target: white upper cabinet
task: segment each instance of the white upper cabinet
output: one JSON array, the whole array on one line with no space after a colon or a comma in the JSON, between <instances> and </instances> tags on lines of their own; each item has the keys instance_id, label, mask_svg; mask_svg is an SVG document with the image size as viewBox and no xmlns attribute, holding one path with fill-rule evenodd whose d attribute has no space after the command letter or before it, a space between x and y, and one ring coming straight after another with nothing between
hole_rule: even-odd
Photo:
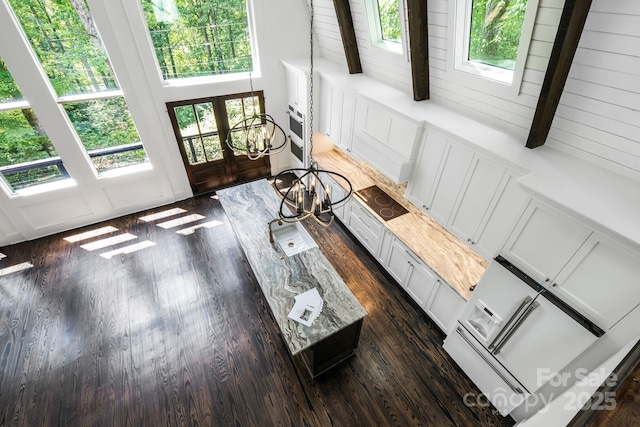
<instances>
[{"instance_id":1,"label":"white upper cabinet","mask_svg":"<svg viewBox=\"0 0 640 427\"><path fill-rule=\"evenodd\" d=\"M617 243L597 233L593 233L582 246L553 282L551 289L581 310L597 324L604 328L610 328L632 310L640 303L640 255L637 250Z\"/></svg>"},{"instance_id":2,"label":"white upper cabinet","mask_svg":"<svg viewBox=\"0 0 640 427\"><path fill-rule=\"evenodd\" d=\"M307 76L303 71L293 67L287 66L285 63L286 75L287 89L289 101L289 105L296 107L296 109L306 114L307 98L308 98L307 91Z\"/></svg>"},{"instance_id":3,"label":"white upper cabinet","mask_svg":"<svg viewBox=\"0 0 640 427\"><path fill-rule=\"evenodd\" d=\"M484 257L490 259L497 255L507 236L522 213L528 198L515 181L515 173L494 159L477 153L467 146L451 140L431 130L427 130L414 172L408 187L406 197Z\"/></svg>"},{"instance_id":4,"label":"white upper cabinet","mask_svg":"<svg viewBox=\"0 0 640 427\"><path fill-rule=\"evenodd\" d=\"M352 143L353 119L355 104L355 97L354 93L341 87L341 86L333 84L331 80L326 79L322 79L320 87L320 122L319 131L326 136L336 145L344 151L350 152Z\"/></svg>"},{"instance_id":5,"label":"white upper cabinet","mask_svg":"<svg viewBox=\"0 0 640 427\"><path fill-rule=\"evenodd\" d=\"M548 285L558 274L588 238L591 232L585 227L557 211L545 207L532 200L501 251L505 257L533 277Z\"/></svg>"},{"instance_id":6,"label":"white upper cabinet","mask_svg":"<svg viewBox=\"0 0 640 427\"><path fill-rule=\"evenodd\" d=\"M407 118L390 109L377 104L363 97L359 97L356 102L353 139L353 151L355 156L366 161L396 183L406 182L411 175L417 150L417 143L423 132L419 122Z\"/></svg>"},{"instance_id":7,"label":"white upper cabinet","mask_svg":"<svg viewBox=\"0 0 640 427\"><path fill-rule=\"evenodd\" d=\"M481 222L473 235L470 242L477 252L486 259L492 259L499 253L507 238L525 209L530 198L521 188L517 181L517 176L507 171L492 201ZM473 209L472 205L468 208Z\"/></svg>"},{"instance_id":8,"label":"white upper cabinet","mask_svg":"<svg viewBox=\"0 0 640 427\"><path fill-rule=\"evenodd\" d=\"M426 207L432 217L442 224L446 225L450 216L459 193L465 180L471 164L474 155L472 151L448 139L443 155L435 184L427 198Z\"/></svg>"},{"instance_id":9,"label":"white upper cabinet","mask_svg":"<svg viewBox=\"0 0 640 427\"><path fill-rule=\"evenodd\" d=\"M443 136L434 132L426 131L418 160L411 179L408 185L407 194L407 198L413 203L419 207L426 210L428 209L427 203L428 203L437 178L440 166L447 143L447 139Z\"/></svg>"},{"instance_id":10,"label":"white upper cabinet","mask_svg":"<svg viewBox=\"0 0 640 427\"><path fill-rule=\"evenodd\" d=\"M496 192L506 173L506 168L498 163L476 155L472 161L465 181L459 194L458 199L448 222L452 232L469 243L475 244L474 237L486 212L494 199Z\"/></svg>"}]
</instances>

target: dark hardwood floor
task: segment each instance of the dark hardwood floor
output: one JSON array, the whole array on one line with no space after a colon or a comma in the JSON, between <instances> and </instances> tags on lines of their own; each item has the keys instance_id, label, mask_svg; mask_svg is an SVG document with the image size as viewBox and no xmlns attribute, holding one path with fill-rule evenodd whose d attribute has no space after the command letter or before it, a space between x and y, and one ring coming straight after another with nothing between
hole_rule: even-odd
<instances>
[{"instance_id":1,"label":"dark hardwood floor","mask_svg":"<svg viewBox=\"0 0 640 427\"><path fill-rule=\"evenodd\" d=\"M367 311L356 356L313 381L299 358L290 356L277 330L253 274L218 201L205 195L179 203L61 234L0 249L7 257L0 261L0 269L24 262L33 263L33 268L0 276L0 425L37 426L163 426L167 425L304 426L487 426L512 425L514 420L501 418L489 407L466 407L462 401L466 393L480 393L442 349L443 334L381 269L338 223L326 229L307 223L307 227ZM207 217L197 222L166 230L156 225L173 217L147 223L138 217L176 207ZM122 233L132 233L137 239L89 251L80 246ZM119 229L107 235L71 243L62 238L109 225ZM100 253L147 241L156 245L106 259ZM183 236L175 231L205 222L209 224Z\"/></svg>"}]
</instances>

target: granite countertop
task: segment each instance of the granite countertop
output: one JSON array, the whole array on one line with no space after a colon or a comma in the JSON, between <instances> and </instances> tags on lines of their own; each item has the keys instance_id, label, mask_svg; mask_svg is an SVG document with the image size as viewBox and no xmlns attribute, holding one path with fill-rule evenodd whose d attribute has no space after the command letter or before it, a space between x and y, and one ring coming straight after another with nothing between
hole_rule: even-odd
<instances>
[{"instance_id":1,"label":"granite countertop","mask_svg":"<svg viewBox=\"0 0 640 427\"><path fill-rule=\"evenodd\" d=\"M273 247L269 240L268 223L278 217L280 199L273 187L265 180L261 180L217 191L218 197L233 227L276 321L292 355L297 354L348 326L363 318L367 313L319 249L315 247L289 257ZM309 328L287 317L294 303L294 296L316 287L324 301L322 312Z\"/></svg>"},{"instance_id":2,"label":"granite countertop","mask_svg":"<svg viewBox=\"0 0 640 427\"><path fill-rule=\"evenodd\" d=\"M339 171L351 181L354 192L375 184L381 188L410 212L388 221L381 219L363 203L364 207L375 216L395 235L428 265L448 284L466 300L471 296L470 287L476 284L486 269L488 262L436 222L404 198L407 186L395 184L364 162L358 162L337 150L333 149L313 154L314 158L322 168ZM323 138L322 134L314 134L314 137Z\"/></svg>"}]
</instances>

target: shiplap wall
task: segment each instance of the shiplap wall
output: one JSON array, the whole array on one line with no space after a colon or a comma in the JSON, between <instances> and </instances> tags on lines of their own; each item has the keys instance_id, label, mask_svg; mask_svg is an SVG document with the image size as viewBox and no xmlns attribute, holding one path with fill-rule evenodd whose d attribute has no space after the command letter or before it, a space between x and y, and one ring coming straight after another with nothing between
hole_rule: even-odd
<instances>
[{"instance_id":1,"label":"shiplap wall","mask_svg":"<svg viewBox=\"0 0 640 427\"><path fill-rule=\"evenodd\" d=\"M470 88L453 79L449 67L449 15L451 6L448 0L428 0L430 75L431 98L501 127L506 127L524 136L530 125L550 53L564 0L540 0L529 54L527 60L523 83L519 95L501 97L486 89ZM380 50L371 46L366 20L366 13L363 0L350 0L350 4L363 68L364 72L410 94L412 89L410 67L406 59ZM326 58L340 63L344 63L344 54L332 0L315 0L316 30L322 55Z\"/></svg>"},{"instance_id":2,"label":"shiplap wall","mask_svg":"<svg viewBox=\"0 0 640 427\"><path fill-rule=\"evenodd\" d=\"M594 0L574 63L547 143L559 149L634 179L640 179L640 0ZM449 32L451 0L428 0L430 75L431 99L522 136L523 143L530 127L564 3L564 0L540 0L522 84L518 96L498 95L490 91L467 86L452 78L449 61ZM409 64L405 61L386 60L370 43L363 0L350 0L355 29L364 73L411 94L411 78ZM316 31L321 52L325 58L345 64L344 54L332 0L316 0Z\"/></svg>"},{"instance_id":3,"label":"shiplap wall","mask_svg":"<svg viewBox=\"0 0 640 427\"><path fill-rule=\"evenodd\" d=\"M579 45L549 136L547 144L637 180L640 180L640 0L594 0Z\"/></svg>"}]
</instances>

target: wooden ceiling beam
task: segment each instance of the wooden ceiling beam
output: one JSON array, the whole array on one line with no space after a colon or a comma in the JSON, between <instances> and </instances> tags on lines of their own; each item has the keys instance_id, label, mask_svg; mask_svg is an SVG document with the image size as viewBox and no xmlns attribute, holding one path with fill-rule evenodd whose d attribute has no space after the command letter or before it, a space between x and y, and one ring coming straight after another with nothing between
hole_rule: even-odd
<instances>
[{"instance_id":1,"label":"wooden ceiling beam","mask_svg":"<svg viewBox=\"0 0 640 427\"><path fill-rule=\"evenodd\" d=\"M360 60L357 42L352 17L349 0L333 0L335 10L339 26L347 63L349 72L351 74L362 73L362 68Z\"/></svg>"},{"instance_id":2,"label":"wooden ceiling beam","mask_svg":"<svg viewBox=\"0 0 640 427\"><path fill-rule=\"evenodd\" d=\"M590 8L592 0L566 0L562 13L556 37L554 43L535 112L533 121L525 147L534 148L544 145L548 136L571 66Z\"/></svg>"},{"instance_id":3,"label":"wooden ceiling beam","mask_svg":"<svg viewBox=\"0 0 640 427\"><path fill-rule=\"evenodd\" d=\"M429 66L428 43L428 33L427 0L407 0L410 53L410 57L414 100L419 101L429 99L430 95L429 86Z\"/></svg>"}]
</instances>

